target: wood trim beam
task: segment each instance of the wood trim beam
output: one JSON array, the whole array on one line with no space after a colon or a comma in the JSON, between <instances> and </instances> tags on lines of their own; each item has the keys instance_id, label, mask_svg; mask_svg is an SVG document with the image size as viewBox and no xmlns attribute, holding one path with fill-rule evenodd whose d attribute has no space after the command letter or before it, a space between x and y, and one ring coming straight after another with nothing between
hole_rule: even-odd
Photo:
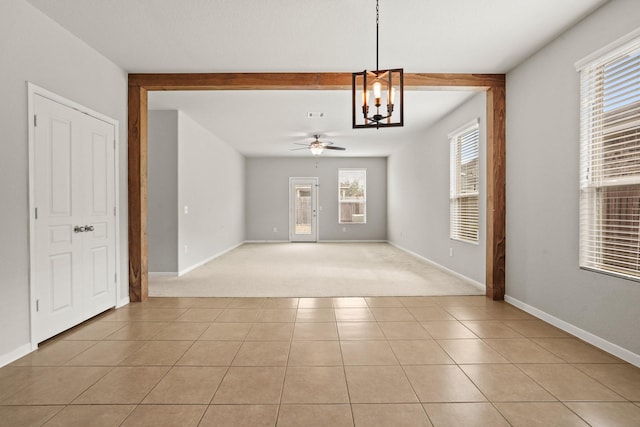
<instances>
[{"instance_id":1,"label":"wood trim beam","mask_svg":"<svg viewBox=\"0 0 640 427\"><path fill-rule=\"evenodd\" d=\"M191 73L175 73L171 74L129 74L129 85L143 87L149 90L350 90L352 82L352 73ZM504 75L496 74L444 74L422 73L404 73L404 87L410 89L431 89L436 88L444 90L467 90L471 89L484 90L496 86L504 86Z\"/></svg>"},{"instance_id":2,"label":"wood trim beam","mask_svg":"<svg viewBox=\"0 0 640 427\"><path fill-rule=\"evenodd\" d=\"M147 214L147 91L166 90L343 90L351 88L351 73L181 73L175 74L130 74L128 97L129 116L128 143L129 163L129 249L130 301L144 301L148 295ZM487 91L487 138L486 271L486 295L495 300L503 300L505 292L505 232L506 209L505 190L506 168L505 74L464 74L404 73L404 88L411 90L466 90Z\"/></svg>"},{"instance_id":3,"label":"wood trim beam","mask_svg":"<svg viewBox=\"0 0 640 427\"><path fill-rule=\"evenodd\" d=\"M143 86L129 86L128 93L128 194L129 216L128 226L129 246L129 297L131 302L140 302L146 300L148 296L148 259L147 236L147 152L147 118L148 114L147 91Z\"/></svg>"},{"instance_id":4,"label":"wood trim beam","mask_svg":"<svg viewBox=\"0 0 640 427\"><path fill-rule=\"evenodd\" d=\"M494 300L504 300L505 291L506 233L506 106L506 97L505 86L500 87L493 87L487 91L487 154L486 237L486 295Z\"/></svg>"}]
</instances>

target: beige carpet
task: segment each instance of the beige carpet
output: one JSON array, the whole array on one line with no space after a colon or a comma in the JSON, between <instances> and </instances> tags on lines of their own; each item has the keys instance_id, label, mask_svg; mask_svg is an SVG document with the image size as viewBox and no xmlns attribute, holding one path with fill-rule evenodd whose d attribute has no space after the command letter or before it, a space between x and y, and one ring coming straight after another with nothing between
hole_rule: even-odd
<instances>
[{"instance_id":1,"label":"beige carpet","mask_svg":"<svg viewBox=\"0 0 640 427\"><path fill-rule=\"evenodd\" d=\"M278 243L274 244L245 244L230 252L181 277L159 276L149 278L149 296L201 297L234 297L241 296L264 297L396 296L481 295L485 292L475 285L386 243Z\"/></svg>"}]
</instances>

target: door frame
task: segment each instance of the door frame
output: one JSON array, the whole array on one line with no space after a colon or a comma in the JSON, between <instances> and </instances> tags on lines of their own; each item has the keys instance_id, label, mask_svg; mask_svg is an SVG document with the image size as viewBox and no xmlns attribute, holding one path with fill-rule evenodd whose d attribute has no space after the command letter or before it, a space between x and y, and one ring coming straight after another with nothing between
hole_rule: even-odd
<instances>
[{"instance_id":1,"label":"door frame","mask_svg":"<svg viewBox=\"0 0 640 427\"><path fill-rule=\"evenodd\" d=\"M147 145L148 91L187 90L350 90L352 82L352 74L343 72L296 72L290 73L163 73L129 74L128 79L128 189L129 211L128 224L129 230L129 293L131 301L145 301L148 297L148 259L146 234L147 216ZM486 296L494 300L503 300L505 295L506 241L506 76L501 74L429 73L404 73L404 90L462 90L486 93L486 141L487 145L486 186L486 237L485 274Z\"/></svg>"},{"instance_id":2,"label":"door frame","mask_svg":"<svg viewBox=\"0 0 640 427\"><path fill-rule=\"evenodd\" d=\"M318 203L319 197L318 193L319 189L319 177L289 177L289 242L317 242L319 237L319 220L318 222L319 214ZM295 235L295 222L293 219L295 215L295 209L293 188L295 181L307 181L312 182L312 206L314 211L313 213L312 226L315 222L315 227L311 226L314 233L313 240L293 240L293 236Z\"/></svg>"},{"instance_id":3,"label":"door frame","mask_svg":"<svg viewBox=\"0 0 640 427\"><path fill-rule=\"evenodd\" d=\"M115 149L114 156L114 176L115 222L114 235L115 241L115 270L116 274L114 306L118 307L128 303L128 295L124 303L120 304L121 298L120 249L120 222L119 193L119 122L114 119L39 86L27 80L27 94L28 112L27 116L28 138L28 161L29 177L28 181L29 201L29 283L30 331L30 342L31 350L37 350L38 343L34 341L35 333L36 294L35 273L35 207L35 135L34 122L35 108L35 96L41 96L62 105L78 111L114 126Z\"/></svg>"}]
</instances>

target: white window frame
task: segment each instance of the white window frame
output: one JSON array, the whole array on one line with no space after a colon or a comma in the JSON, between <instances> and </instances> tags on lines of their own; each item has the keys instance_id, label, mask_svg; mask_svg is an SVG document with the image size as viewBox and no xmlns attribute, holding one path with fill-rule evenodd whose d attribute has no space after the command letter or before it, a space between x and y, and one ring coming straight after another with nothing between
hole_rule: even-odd
<instances>
[{"instance_id":1,"label":"white window frame","mask_svg":"<svg viewBox=\"0 0 640 427\"><path fill-rule=\"evenodd\" d=\"M359 225L367 223L367 168L339 168L338 171L338 224L348 224ZM364 176L364 191L363 197L356 200L343 200L343 190L341 187L341 174L343 171L347 171L356 172L354 171L362 172ZM357 214L361 220L359 221L345 221L342 217L342 205L347 203L357 203L363 205L363 212Z\"/></svg>"},{"instance_id":2,"label":"white window frame","mask_svg":"<svg viewBox=\"0 0 640 427\"><path fill-rule=\"evenodd\" d=\"M640 82L640 28L624 37L590 55L576 64L576 68L580 75L580 249L579 268L633 280L640 281L640 213L635 210L618 206L633 200L640 188L640 173L638 169L636 152L640 143L636 136L640 130L640 92L633 82ZM623 67L607 80L607 72L611 73L611 66L626 60L628 64ZM616 96L618 106L611 106L611 96ZM606 93L606 85L616 89ZM631 231L622 231L621 220L624 220L624 228Z\"/></svg>"},{"instance_id":3,"label":"white window frame","mask_svg":"<svg viewBox=\"0 0 640 427\"><path fill-rule=\"evenodd\" d=\"M479 245L480 223L480 136L479 118L477 118L448 134L450 147L450 239L473 244ZM463 188L463 172L462 151L462 140L469 136L475 139L470 142L476 146L472 147L471 158L476 160L473 170L475 174L475 184L471 190ZM474 201L477 209L473 218L474 213L471 209L467 209L463 212L460 207L463 199ZM473 184L473 178L468 182Z\"/></svg>"}]
</instances>

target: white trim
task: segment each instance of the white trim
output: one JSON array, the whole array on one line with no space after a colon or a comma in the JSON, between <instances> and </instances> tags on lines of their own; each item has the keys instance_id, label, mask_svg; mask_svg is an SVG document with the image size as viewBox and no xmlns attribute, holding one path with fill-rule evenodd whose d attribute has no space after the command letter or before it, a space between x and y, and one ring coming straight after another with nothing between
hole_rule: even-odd
<instances>
[{"instance_id":1,"label":"white trim","mask_svg":"<svg viewBox=\"0 0 640 427\"><path fill-rule=\"evenodd\" d=\"M388 243L388 241L383 239L384 240L379 240L375 239L371 240L336 240L326 239L328 240L322 239L324 240L319 240L318 243Z\"/></svg>"},{"instance_id":2,"label":"white trim","mask_svg":"<svg viewBox=\"0 0 640 427\"><path fill-rule=\"evenodd\" d=\"M211 256L211 257L205 259L187 268L182 270L177 273L178 277L182 276L196 269L217 258L235 249L244 244L244 242L241 242L229 248Z\"/></svg>"},{"instance_id":3,"label":"white trim","mask_svg":"<svg viewBox=\"0 0 640 427\"><path fill-rule=\"evenodd\" d=\"M634 353L630 351L593 334L565 321L525 303L515 298L505 295L504 300L508 303L554 326L615 356L635 366L640 367L640 355Z\"/></svg>"},{"instance_id":4,"label":"white trim","mask_svg":"<svg viewBox=\"0 0 640 427\"><path fill-rule=\"evenodd\" d=\"M9 364L32 352L35 348L32 348L31 343L27 343L7 353L0 355L0 368Z\"/></svg>"},{"instance_id":5,"label":"white trim","mask_svg":"<svg viewBox=\"0 0 640 427\"><path fill-rule=\"evenodd\" d=\"M119 300L115 307L117 309L127 305L130 303L130 298L127 294L127 296Z\"/></svg>"},{"instance_id":6,"label":"white trim","mask_svg":"<svg viewBox=\"0 0 640 427\"><path fill-rule=\"evenodd\" d=\"M638 28L599 49L580 60L575 62L575 67L578 72L594 64L594 63L603 61L607 56L616 54L616 50L631 42L635 39L640 37L640 28Z\"/></svg>"},{"instance_id":7,"label":"white trim","mask_svg":"<svg viewBox=\"0 0 640 427\"><path fill-rule=\"evenodd\" d=\"M450 269L427 258L417 253L407 249L391 241L386 242L397 248L426 262L461 279L466 281L470 284L476 287L486 293L486 285L472 279L462 274Z\"/></svg>"},{"instance_id":8,"label":"white trim","mask_svg":"<svg viewBox=\"0 0 640 427\"><path fill-rule=\"evenodd\" d=\"M253 244L262 244L281 243L292 243L288 240L245 240L244 243Z\"/></svg>"},{"instance_id":9,"label":"white trim","mask_svg":"<svg viewBox=\"0 0 640 427\"><path fill-rule=\"evenodd\" d=\"M116 274L114 307L119 307L129 303L129 295L122 297L120 289L123 278L120 269L120 218L119 195L119 124L117 120L82 105L26 80L27 88L27 96L28 112L27 116L28 138L28 154L29 180L28 184L29 198L29 286L30 312L30 330L29 347L33 350L37 349L37 343L33 341L35 335L34 326L34 318L36 310L35 285L33 279L35 275L33 261L35 257L35 224L34 219L35 201L34 186L35 176L34 151L35 136L33 123L35 96L40 96L93 117L113 126L115 143L114 162L114 205L116 210L114 219L115 223L114 237L115 241L115 270Z\"/></svg>"}]
</instances>

